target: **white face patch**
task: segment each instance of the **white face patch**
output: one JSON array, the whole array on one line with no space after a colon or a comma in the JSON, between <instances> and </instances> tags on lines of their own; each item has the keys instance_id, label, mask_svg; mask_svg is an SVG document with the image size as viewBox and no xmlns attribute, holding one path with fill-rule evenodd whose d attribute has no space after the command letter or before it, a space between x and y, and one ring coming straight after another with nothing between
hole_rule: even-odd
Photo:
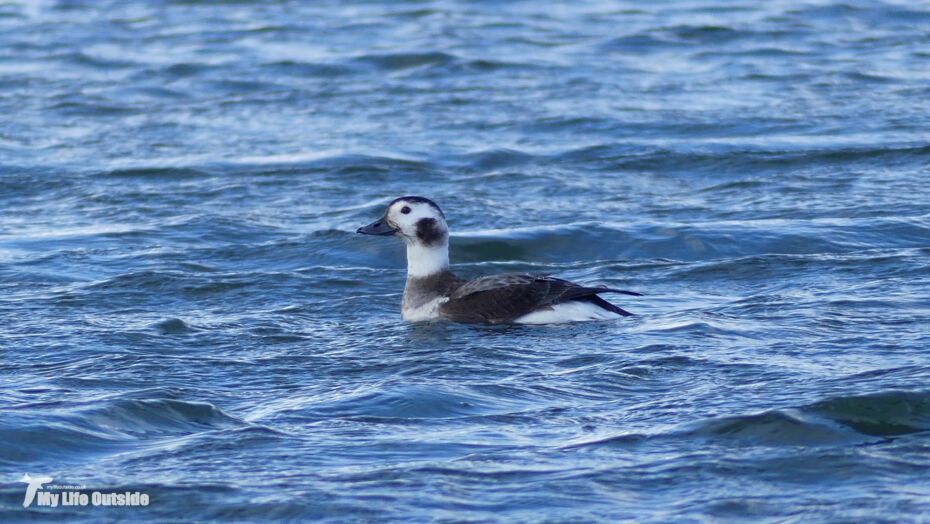
<instances>
[{"instance_id":1,"label":"white face patch","mask_svg":"<svg viewBox=\"0 0 930 524\"><path fill-rule=\"evenodd\" d=\"M389 225L400 230L400 234L404 237L405 241L416 241L418 229L417 223L424 219L433 219L438 230L448 236L448 228L444 218L440 212L432 206L424 202L413 202L401 200L392 204L386 214Z\"/></svg>"}]
</instances>

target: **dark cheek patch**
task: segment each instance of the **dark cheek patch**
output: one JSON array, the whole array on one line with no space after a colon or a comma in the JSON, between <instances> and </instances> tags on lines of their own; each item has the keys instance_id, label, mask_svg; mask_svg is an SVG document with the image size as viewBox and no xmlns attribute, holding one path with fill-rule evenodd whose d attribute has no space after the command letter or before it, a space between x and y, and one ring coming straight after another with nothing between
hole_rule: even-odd
<instances>
[{"instance_id":1,"label":"dark cheek patch","mask_svg":"<svg viewBox=\"0 0 930 524\"><path fill-rule=\"evenodd\" d=\"M432 245L440 243L443 239L444 233L439 227L436 219L432 218L423 218L416 222L416 237L425 245Z\"/></svg>"}]
</instances>

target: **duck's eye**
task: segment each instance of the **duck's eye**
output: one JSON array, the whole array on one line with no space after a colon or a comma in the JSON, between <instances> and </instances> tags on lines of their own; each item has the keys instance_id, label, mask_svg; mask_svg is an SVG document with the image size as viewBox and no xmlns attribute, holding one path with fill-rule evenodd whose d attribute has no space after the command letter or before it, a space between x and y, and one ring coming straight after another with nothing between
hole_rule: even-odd
<instances>
[{"instance_id":1,"label":"duck's eye","mask_svg":"<svg viewBox=\"0 0 930 524\"><path fill-rule=\"evenodd\" d=\"M401 209L401 213L404 214L408 214L411 212L411 208L407 206L405 206Z\"/></svg>"}]
</instances>

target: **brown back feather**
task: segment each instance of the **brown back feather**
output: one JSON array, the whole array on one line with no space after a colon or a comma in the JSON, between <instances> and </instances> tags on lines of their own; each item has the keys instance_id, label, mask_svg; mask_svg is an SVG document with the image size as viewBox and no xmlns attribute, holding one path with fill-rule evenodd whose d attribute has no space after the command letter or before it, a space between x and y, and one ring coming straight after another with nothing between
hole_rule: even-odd
<instances>
[{"instance_id":1,"label":"brown back feather","mask_svg":"<svg viewBox=\"0 0 930 524\"><path fill-rule=\"evenodd\" d=\"M560 279L543 275L517 275L488 276L469 281L457 288L450 296L450 300L440 306L440 313L448 319L459 322L489 322L493 323L508 322L534 311L548 308L557 303L589 297L609 290L605 288L588 288Z\"/></svg>"}]
</instances>

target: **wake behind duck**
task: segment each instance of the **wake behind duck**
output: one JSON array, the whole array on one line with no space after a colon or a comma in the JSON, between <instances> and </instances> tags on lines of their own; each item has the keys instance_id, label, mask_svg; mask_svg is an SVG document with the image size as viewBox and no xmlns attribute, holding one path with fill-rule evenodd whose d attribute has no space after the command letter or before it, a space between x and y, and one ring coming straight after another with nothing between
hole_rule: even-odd
<instances>
[{"instance_id":1,"label":"wake behind duck","mask_svg":"<svg viewBox=\"0 0 930 524\"><path fill-rule=\"evenodd\" d=\"M597 295L612 292L641 297L639 293L604 287L588 287L545 275L510 274L488 276L467 280L456 277L449 269L449 232L445 217L439 206L429 199L417 196L404 196L391 202L382 218L356 231L362 234L388 236L398 236L406 243L408 272L402 303L402 318L408 321L419 321L443 319L459 322L472 322L538 324L617 319L631 314Z\"/></svg>"}]
</instances>

